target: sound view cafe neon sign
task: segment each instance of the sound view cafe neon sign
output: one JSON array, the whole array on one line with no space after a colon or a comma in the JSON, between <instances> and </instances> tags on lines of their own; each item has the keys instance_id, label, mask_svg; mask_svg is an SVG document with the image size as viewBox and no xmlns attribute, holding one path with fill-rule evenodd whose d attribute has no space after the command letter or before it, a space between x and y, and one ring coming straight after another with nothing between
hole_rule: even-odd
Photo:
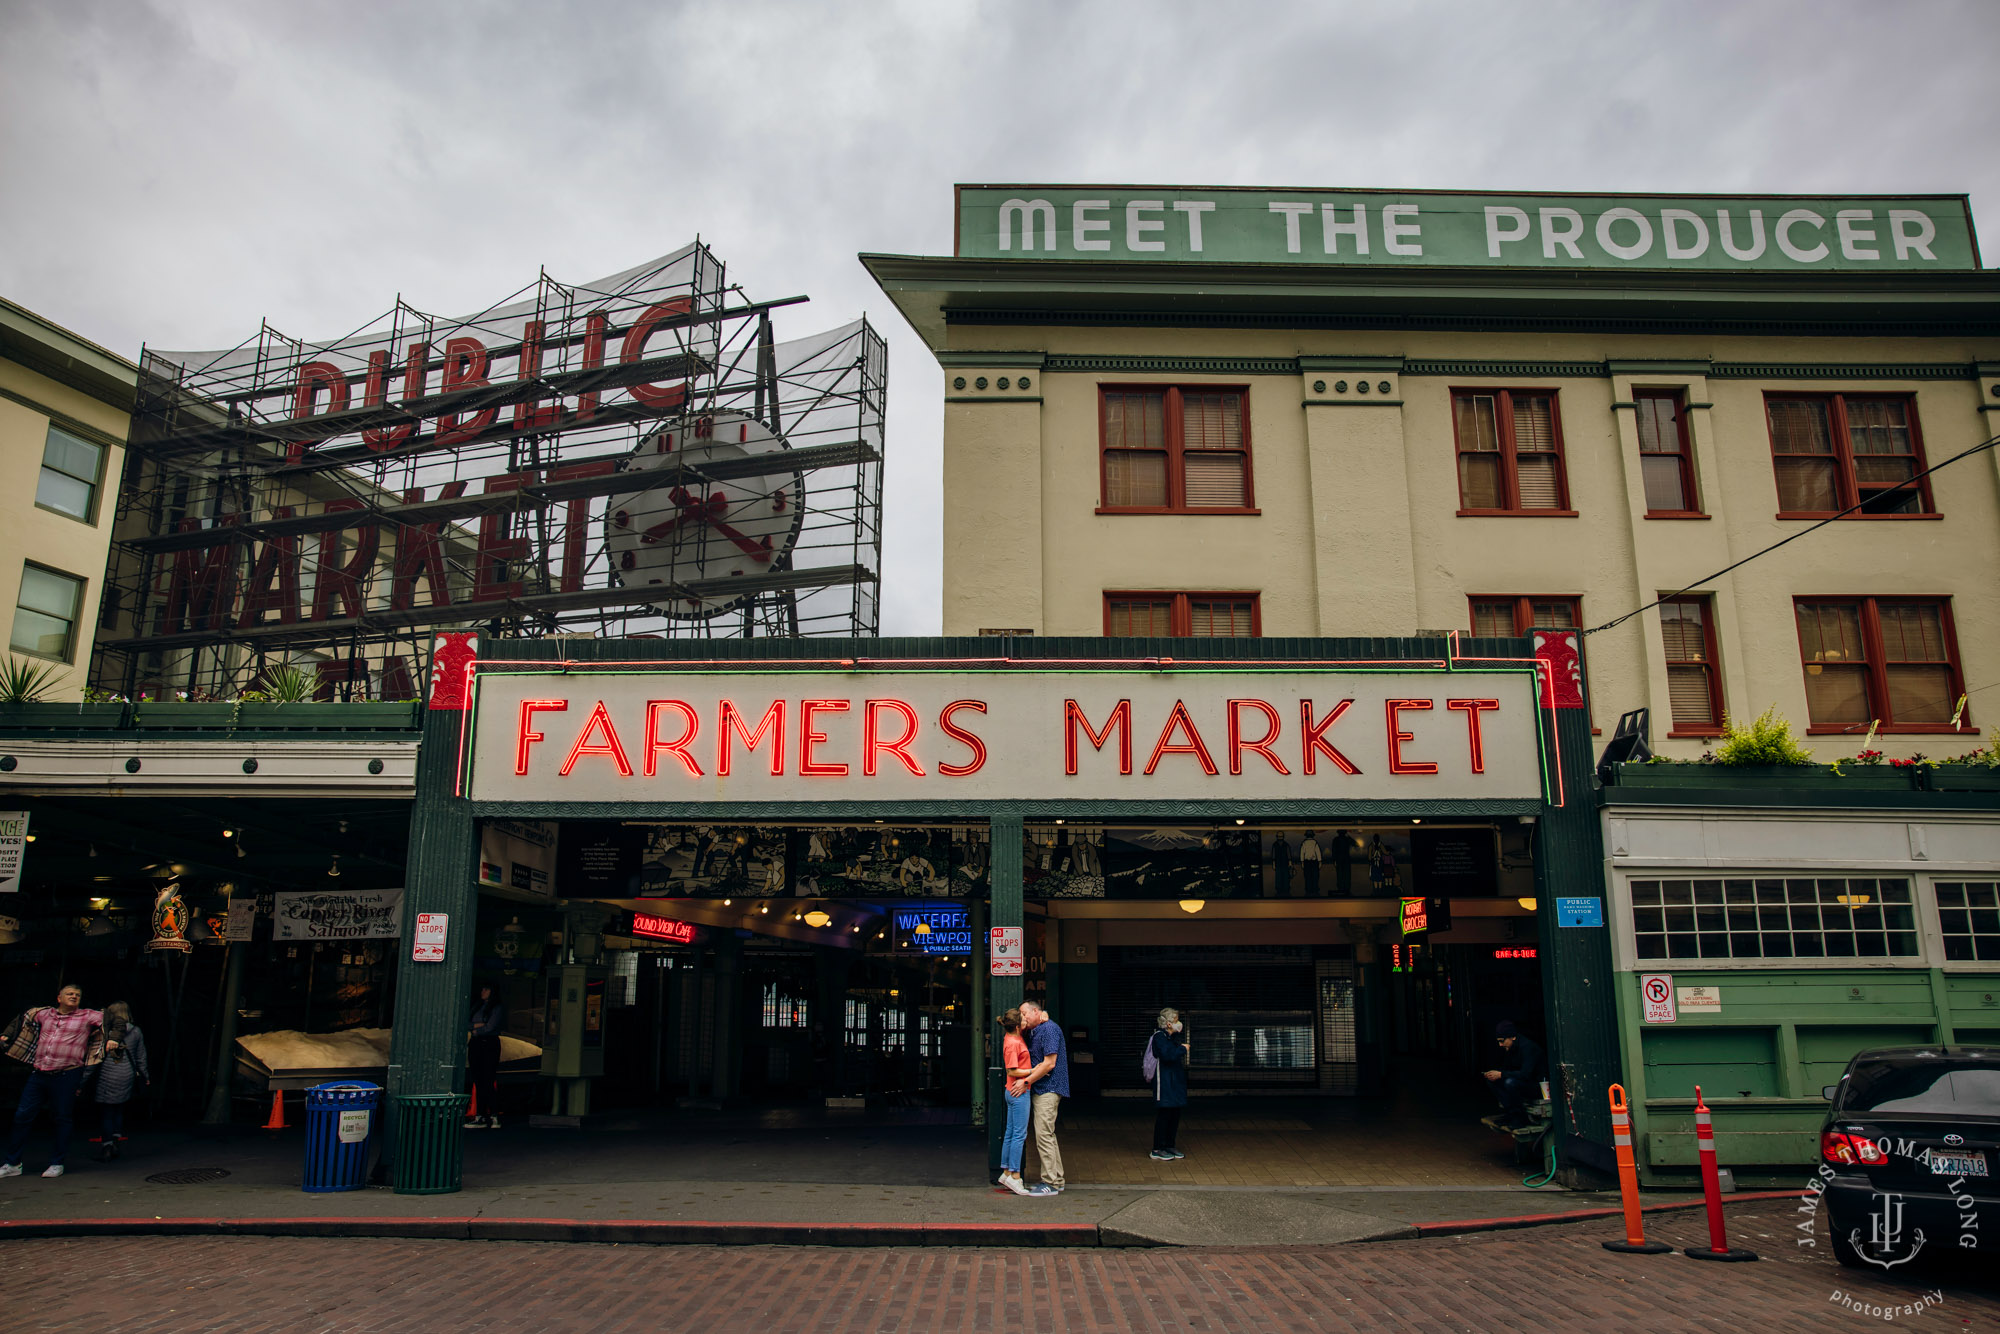
<instances>
[{"instance_id":1,"label":"sound view cafe neon sign","mask_svg":"<svg viewBox=\"0 0 2000 1334\"><path fill-rule=\"evenodd\" d=\"M680 944L691 944L695 940L696 928L692 923L657 916L641 912L634 912L631 930L634 936Z\"/></svg>"}]
</instances>

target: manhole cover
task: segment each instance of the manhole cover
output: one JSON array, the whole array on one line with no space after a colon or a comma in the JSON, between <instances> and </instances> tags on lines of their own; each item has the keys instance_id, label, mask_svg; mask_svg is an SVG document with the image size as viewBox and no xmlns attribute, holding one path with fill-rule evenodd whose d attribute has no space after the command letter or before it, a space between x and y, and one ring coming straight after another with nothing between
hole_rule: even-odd
<instances>
[{"instance_id":1,"label":"manhole cover","mask_svg":"<svg viewBox=\"0 0 2000 1334\"><path fill-rule=\"evenodd\" d=\"M209 1167L185 1169L157 1173L147 1177L146 1182L153 1184L180 1185L211 1183L226 1178L230 1175L229 1170Z\"/></svg>"}]
</instances>

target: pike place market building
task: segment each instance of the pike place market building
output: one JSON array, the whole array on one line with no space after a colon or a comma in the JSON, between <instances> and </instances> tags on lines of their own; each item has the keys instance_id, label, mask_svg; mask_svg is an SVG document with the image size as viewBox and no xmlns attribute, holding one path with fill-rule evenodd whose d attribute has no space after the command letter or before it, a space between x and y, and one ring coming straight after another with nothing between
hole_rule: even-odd
<instances>
[{"instance_id":1,"label":"pike place market building","mask_svg":"<svg viewBox=\"0 0 2000 1334\"><path fill-rule=\"evenodd\" d=\"M1351 659L1362 651L1298 649L1320 637L1374 636L1388 658L1540 657L1549 665L1542 807L1416 806L1427 781L1401 771L1395 733L1464 744L1463 717L1435 690L1430 711L1390 709L1374 762L1287 780L1287 794L1364 800L1365 810L1236 810L1261 830L1262 900L1210 898L1189 915L1040 893L1032 854L1023 893L1046 929L1062 1017L1110 1040L1106 1085L1126 1059L1137 1002L1205 986L1311 1020L1317 1060L1334 1050L1325 968L1354 979L1356 1088L1437 1113L1454 1071L1493 1065L1492 1021L1508 1016L1548 1045L1564 1163L1603 1166L1607 1084L1631 1092L1643 1172L1659 1181L1690 1173L1695 1086L1713 1103L1723 1158L1749 1180L1815 1161L1822 1088L1867 1045L2000 1039L2000 822L1992 767L1880 763L1961 758L1987 746L2000 686L2000 455L1982 447L2000 426L2000 283L1981 266L1964 198L1545 196L1139 186L967 185L956 190L952 255L862 257L941 365L944 404L944 629L948 635L1105 636L1178 661L1256 646ZM1699 764L1724 727L1770 710L1789 721L1820 763L1776 773ZM1058 867L1066 845L1128 848L1147 832L1071 811L1040 830ZM1667 764L1583 765L1630 718ZM1445 901L1427 933L1404 935L1396 915L1406 895ZM1272 1076L1240 1054L1196 1083L1247 1086ZM1323 858L1307 890L1297 852L1308 837ZM1474 792L1504 785L1461 769Z\"/></svg>"}]
</instances>

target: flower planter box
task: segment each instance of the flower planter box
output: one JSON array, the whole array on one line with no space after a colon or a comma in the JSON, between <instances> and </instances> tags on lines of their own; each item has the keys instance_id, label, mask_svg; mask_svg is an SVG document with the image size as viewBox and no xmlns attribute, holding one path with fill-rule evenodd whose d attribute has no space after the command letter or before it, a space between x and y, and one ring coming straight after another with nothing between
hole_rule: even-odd
<instances>
[{"instance_id":1,"label":"flower planter box","mask_svg":"<svg viewBox=\"0 0 2000 1334\"><path fill-rule=\"evenodd\" d=\"M141 702L133 707L132 726L143 731L226 731L234 726L238 705L227 702L175 702Z\"/></svg>"},{"instance_id":2,"label":"flower planter box","mask_svg":"<svg viewBox=\"0 0 2000 1334\"><path fill-rule=\"evenodd\" d=\"M1932 791L2000 792L2000 768L1966 765L1943 765L1931 769L1928 774L1929 785Z\"/></svg>"},{"instance_id":3,"label":"flower planter box","mask_svg":"<svg viewBox=\"0 0 2000 1334\"><path fill-rule=\"evenodd\" d=\"M71 703L27 702L0 704L0 729L26 729L56 731L117 729L126 723L128 706L120 703Z\"/></svg>"},{"instance_id":4,"label":"flower planter box","mask_svg":"<svg viewBox=\"0 0 2000 1334\"><path fill-rule=\"evenodd\" d=\"M291 703L247 702L240 704L236 727L242 731L342 730L371 732L411 730L421 726L418 702L333 702L308 701Z\"/></svg>"},{"instance_id":5,"label":"flower planter box","mask_svg":"<svg viewBox=\"0 0 2000 1334\"><path fill-rule=\"evenodd\" d=\"M1635 788L1813 790L1874 790L1909 791L1915 787L1914 771L1890 766L1845 765L1839 775L1826 765L1772 766L1728 766L1712 764L1620 764L1616 769L1615 785Z\"/></svg>"}]
</instances>

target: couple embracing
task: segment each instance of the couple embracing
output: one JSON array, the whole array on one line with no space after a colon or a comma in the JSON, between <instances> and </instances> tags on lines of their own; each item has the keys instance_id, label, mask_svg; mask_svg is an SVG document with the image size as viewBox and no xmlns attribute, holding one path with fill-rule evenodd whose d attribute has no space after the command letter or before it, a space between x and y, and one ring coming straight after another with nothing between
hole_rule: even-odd
<instances>
[{"instance_id":1,"label":"couple embracing","mask_svg":"<svg viewBox=\"0 0 2000 1334\"><path fill-rule=\"evenodd\" d=\"M1007 1078L1005 1089L1007 1120L1002 1143L1000 1185L1022 1196L1050 1196L1062 1192L1066 1180L1054 1129L1060 1104L1070 1093L1068 1059L1061 1029L1038 1004L1028 1002L1007 1011L999 1019L1003 1034L1002 1062ZM1043 1180L1030 1187L1021 1178L1022 1159L1032 1103L1033 1125Z\"/></svg>"}]
</instances>

